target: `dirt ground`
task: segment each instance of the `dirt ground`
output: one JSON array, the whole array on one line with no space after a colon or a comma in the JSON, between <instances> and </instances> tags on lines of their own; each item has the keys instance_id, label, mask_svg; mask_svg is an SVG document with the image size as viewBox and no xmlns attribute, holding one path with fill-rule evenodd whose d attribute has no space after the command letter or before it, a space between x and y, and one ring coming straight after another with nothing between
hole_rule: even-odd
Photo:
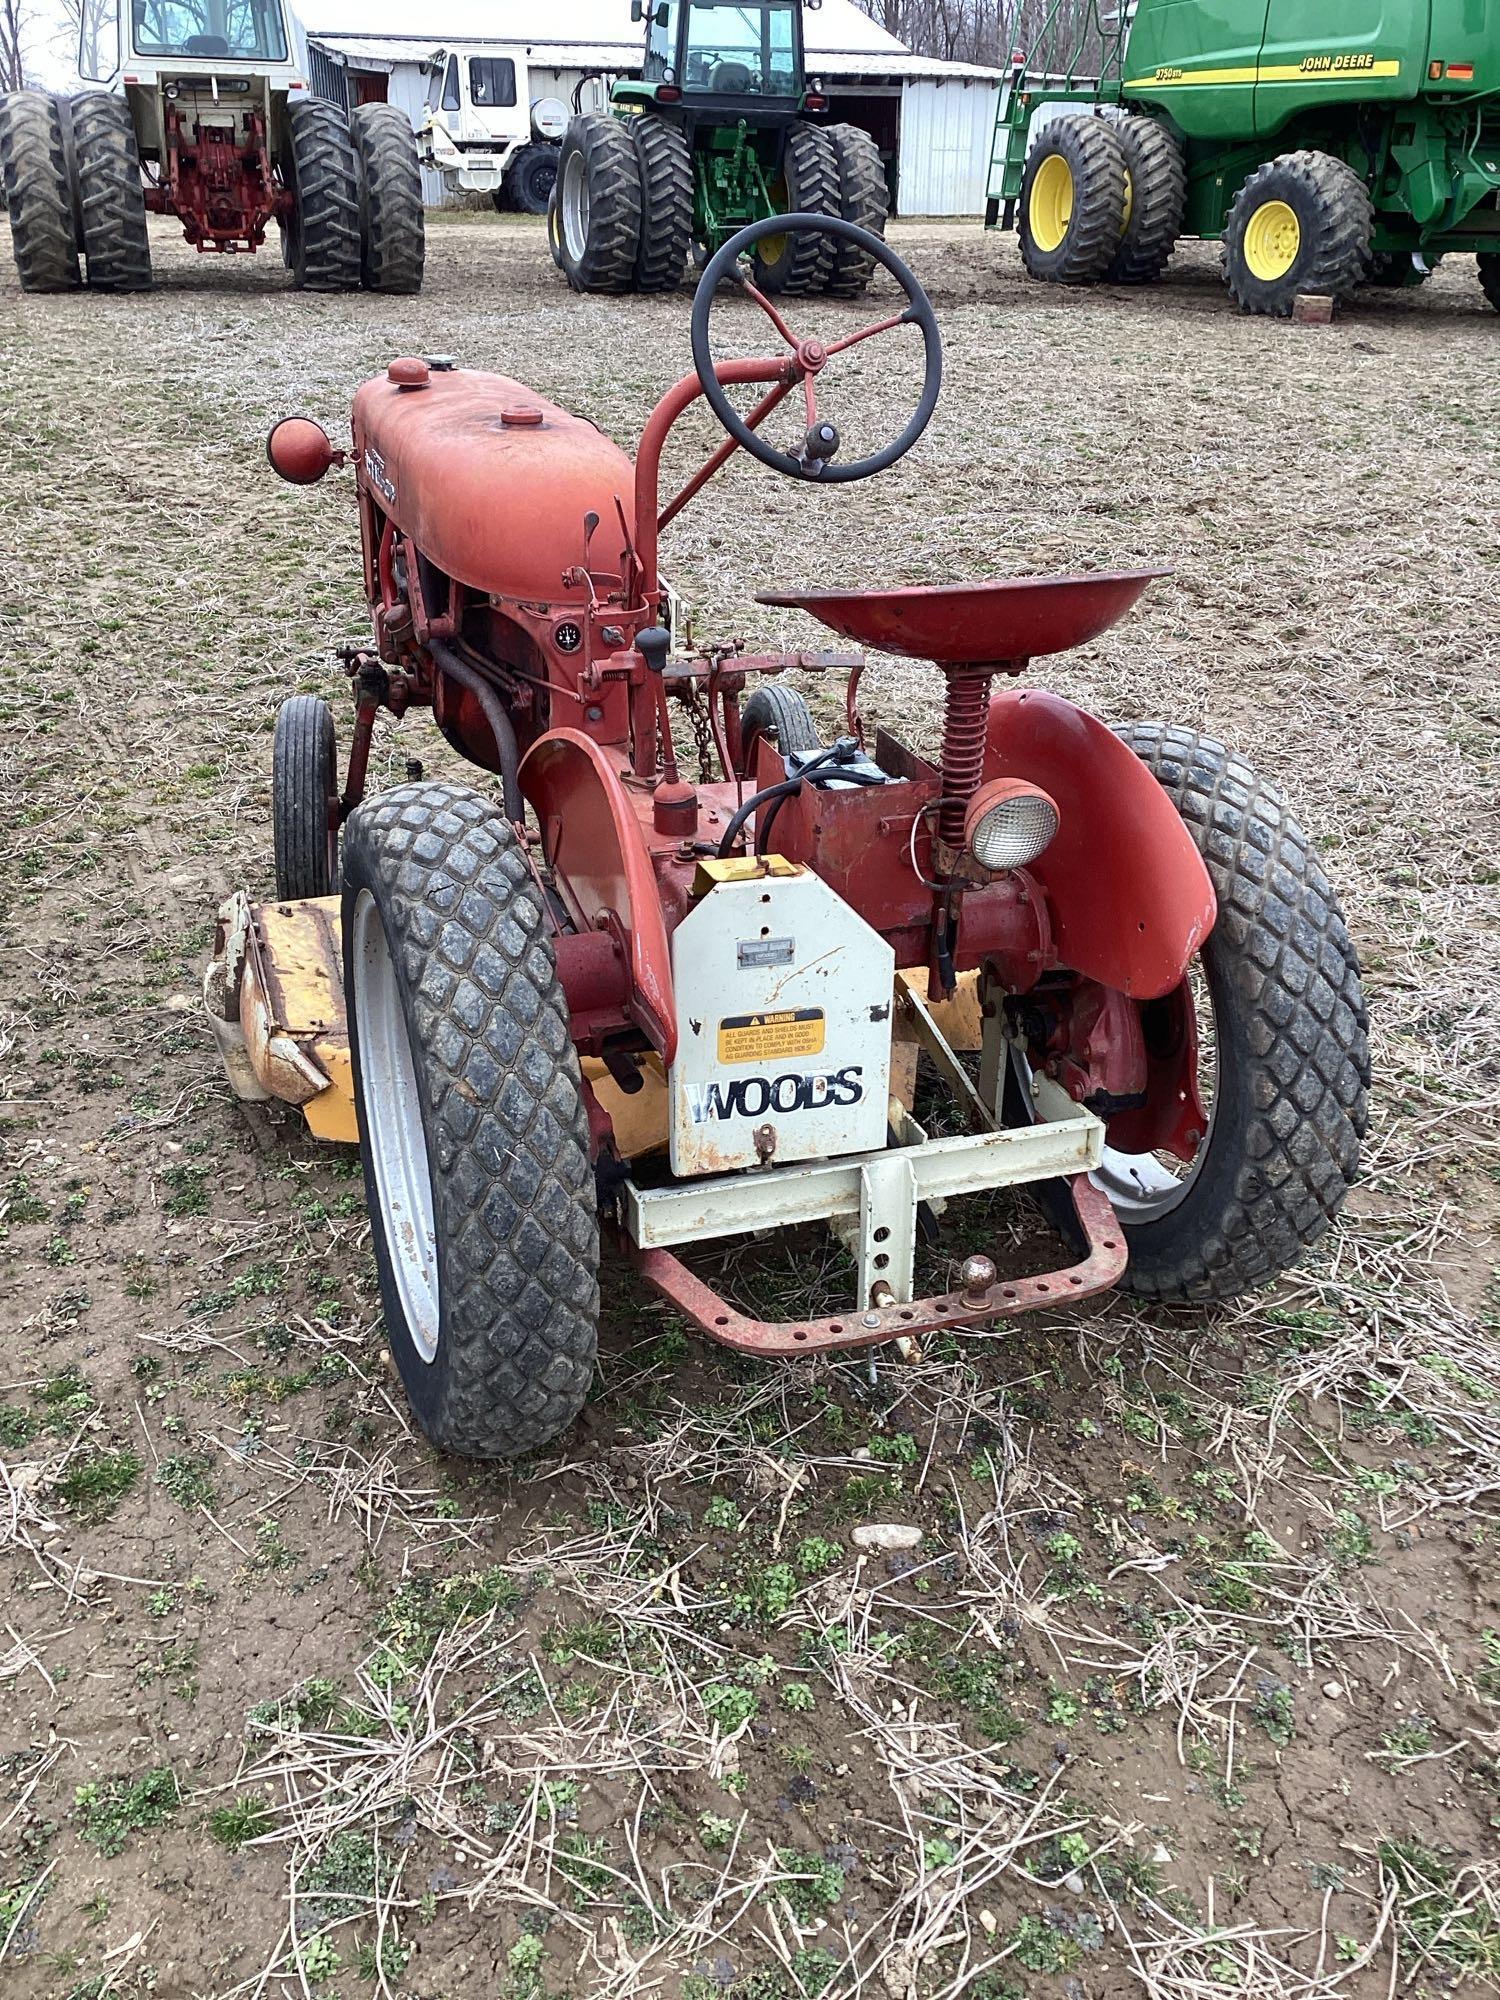
<instances>
[{"instance_id":1,"label":"dirt ground","mask_svg":"<svg viewBox=\"0 0 1500 2000\"><path fill-rule=\"evenodd\" d=\"M343 692L333 647L363 631L351 481L297 494L269 475L262 442L273 417L302 410L345 439L352 389L396 353L442 351L514 374L631 442L655 396L687 366L688 299L573 299L527 224L434 220L420 299L296 296L274 258L216 265L158 234L153 295L22 299L0 242L0 1369L0 1980L7 1995L418 1996L923 1996L1305 2000L1500 1990L1500 1116L1500 548L1495 319L1459 258L1418 294L1371 294L1327 331L1239 319L1201 251L1151 294L1032 289L1010 243L958 225L892 227L942 315L946 394L925 440L885 479L814 493L741 462L671 534L670 570L704 637L811 638L796 616L756 610L756 588L1168 561L1176 568L1124 626L1037 676L1113 719L1158 716L1211 728L1257 758L1320 841L1363 955L1377 1079L1363 1182L1315 1263L1234 1312L1143 1312L1123 1298L932 1348L921 1364L747 1365L706 1347L612 1267L597 1392L575 1436L512 1474L442 1459L414 1433L384 1355L356 1161L233 1101L196 998L219 898L270 884L270 730L288 692ZM911 355L874 341L824 380L852 444L901 420ZM888 662L871 667L867 707L932 740L936 677ZM380 781L442 756L417 718L380 738ZM852 1537L870 1522L920 1527L915 1551L862 1553ZM868 307L822 307L820 324L846 330Z\"/></svg>"}]
</instances>

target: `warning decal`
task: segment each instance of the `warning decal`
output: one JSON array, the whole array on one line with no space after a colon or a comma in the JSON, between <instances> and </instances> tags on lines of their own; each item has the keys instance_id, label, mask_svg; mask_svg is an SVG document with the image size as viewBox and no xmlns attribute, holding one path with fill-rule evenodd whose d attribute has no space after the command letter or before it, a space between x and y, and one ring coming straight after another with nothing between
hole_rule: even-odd
<instances>
[{"instance_id":1,"label":"warning decal","mask_svg":"<svg viewBox=\"0 0 1500 2000\"><path fill-rule=\"evenodd\" d=\"M787 1058L821 1054L825 1044L825 1016L822 1009L807 1008L720 1019L718 1030L718 1060L723 1063L772 1062Z\"/></svg>"}]
</instances>

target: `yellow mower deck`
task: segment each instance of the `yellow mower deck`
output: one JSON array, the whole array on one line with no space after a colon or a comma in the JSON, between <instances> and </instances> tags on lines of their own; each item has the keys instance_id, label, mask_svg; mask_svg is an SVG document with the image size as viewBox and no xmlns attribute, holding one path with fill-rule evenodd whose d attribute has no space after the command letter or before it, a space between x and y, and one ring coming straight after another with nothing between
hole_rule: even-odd
<instances>
[{"instance_id":1,"label":"yellow mower deck","mask_svg":"<svg viewBox=\"0 0 1500 2000\"><path fill-rule=\"evenodd\" d=\"M311 1133L325 1141L359 1143L343 986L340 899L336 897L255 904L238 891L219 908L214 951L204 981L205 1003L233 1089L244 1101L276 1100L301 1107ZM641 1064L643 1086L627 1096L596 1057L582 1059L583 1076L612 1121L618 1153L627 1161L667 1147L669 1104L665 1072L654 1053ZM963 1051L980 1048L982 1026L975 973L964 975L953 998L928 1009L950 1046ZM910 1110L916 1075L918 1044L905 1013L897 1011L891 1092ZM898 977L925 996L926 972L914 969Z\"/></svg>"}]
</instances>

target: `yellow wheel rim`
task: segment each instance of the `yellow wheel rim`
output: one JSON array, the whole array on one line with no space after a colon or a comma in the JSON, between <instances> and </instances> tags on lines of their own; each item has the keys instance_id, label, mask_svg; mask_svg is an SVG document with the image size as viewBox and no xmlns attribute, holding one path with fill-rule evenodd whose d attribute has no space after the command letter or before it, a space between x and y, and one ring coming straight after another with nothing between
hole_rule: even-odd
<instances>
[{"instance_id":1,"label":"yellow wheel rim","mask_svg":"<svg viewBox=\"0 0 1500 2000\"><path fill-rule=\"evenodd\" d=\"M1295 265L1301 246L1300 224L1294 211L1286 202L1274 200L1262 204L1250 217L1244 234L1244 256L1252 275L1262 282L1274 282L1285 277Z\"/></svg>"},{"instance_id":2,"label":"yellow wheel rim","mask_svg":"<svg viewBox=\"0 0 1500 2000\"><path fill-rule=\"evenodd\" d=\"M1057 250L1065 239L1072 219L1074 200L1074 182L1070 166L1062 154L1052 153L1040 164L1032 182L1028 215L1030 234L1037 248L1047 253Z\"/></svg>"},{"instance_id":3,"label":"yellow wheel rim","mask_svg":"<svg viewBox=\"0 0 1500 2000\"><path fill-rule=\"evenodd\" d=\"M1125 196L1122 227L1122 233L1129 230L1133 209L1133 181L1131 173L1127 167L1124 177L1124 190Z\"/></svg>"},{"instance_id":4,"label":"yellow wheel rim","mask_svg":"<svg viewBox=\"0 0 1500 2000\"><path fill-rule=\"evenodd\" d=\"M779 232L762 238L755 247L756 253L763 266L775 267L783 257L786 241L786 232ZM789 213L789 198L784 173L770 186L768 192L774 213Z\"/></svg>"}]
</instances>

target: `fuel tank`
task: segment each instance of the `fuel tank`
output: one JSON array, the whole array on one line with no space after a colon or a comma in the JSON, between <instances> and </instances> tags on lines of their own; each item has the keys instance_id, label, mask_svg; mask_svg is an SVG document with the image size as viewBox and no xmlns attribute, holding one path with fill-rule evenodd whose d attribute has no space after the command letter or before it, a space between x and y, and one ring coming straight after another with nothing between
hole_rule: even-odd
<instances>
[{"instance_id":1,"label":"fuel tank","mask_svg":"<svg viewBox=\"0 0 1500 2000\"><path fill-rule=\"evenodd\" d=\"M621 514L633 534L634 468L625 453L593 426L503 375L475 371L433 369L407 359L359 388L353 404L353 435L360 476L376 501L430 562L465 585L496 597L553 603L588 600L586 585L563 586L562 571L585 562L586 515L599 521L587 555L593 570L621 570Z\"/></svg>"}]
</instances>

